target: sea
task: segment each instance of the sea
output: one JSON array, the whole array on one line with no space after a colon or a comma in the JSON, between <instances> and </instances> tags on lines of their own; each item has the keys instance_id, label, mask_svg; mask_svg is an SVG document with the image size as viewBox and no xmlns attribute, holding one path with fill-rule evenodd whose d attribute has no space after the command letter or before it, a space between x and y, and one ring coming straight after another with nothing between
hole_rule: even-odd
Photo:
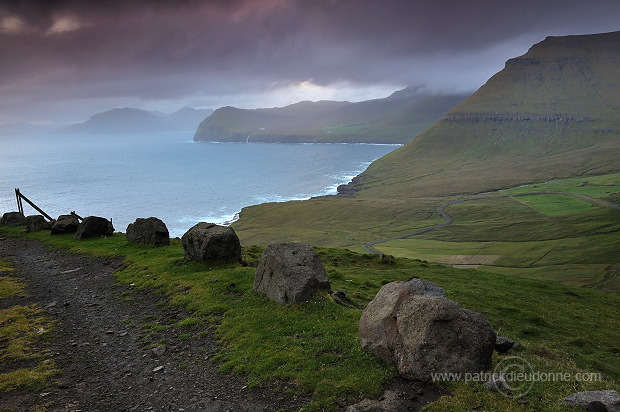
<instances>
[{"instance_id":1,"label":"sea","mask_svg":"<svg viewBox=\"0 0 620 412\"><path fill-rule=\"evenodd\" d=\"M396 149L400 145L357 144L220 143L192 141L193 131L149 134L109 135L48 134L19 136L0 136L0 212L16 211L15 188L53 218L74 211L81 216L101 216L112 220L116 231L125 232L127 225L139 217L157 217L164 221L172 237L181 236L197 222L228 224L234 222L242 208L266 202L281 202L335 194L338 185L346 183L366 169L371 162ZM24 202L25 214L37 214L35 210Z\"/></svg>"}]
</instances>

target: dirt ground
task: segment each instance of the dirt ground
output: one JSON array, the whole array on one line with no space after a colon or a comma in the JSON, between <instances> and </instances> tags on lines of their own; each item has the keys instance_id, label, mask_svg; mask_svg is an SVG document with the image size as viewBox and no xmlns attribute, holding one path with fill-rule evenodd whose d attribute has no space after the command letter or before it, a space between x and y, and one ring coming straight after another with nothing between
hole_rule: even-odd
<instances>
[{"instance_id":1,"label":"dirt ground","mask_svg":"<svg viewBox=\"0 0 620 412\"><path fill-rule=\"evenodd\" d=\"M52 355L61 372L44 392L14 391L0 395L0 411L116 411L185 411L223 412L298 411L309 399L287 394L287 383L275 383L249 388L244 377L222 373L211 360L216 350L216 342L209 330L191 330L192 334L201 336L184 339L180 335L188 331L174 324L188 316L180 310L169 307L162 297L149 292L135 290L115 282L111 273L123 263L121 259L101 259L51 250L41 243L10 238L0 238L0 256L8 258L17 270L10 274L28 280L27 297L0 301L0 308L37 302L46 309L47 316L56 322L51 338L42 344ZM428 402L441 396L437 388L420 386L403 381L395 381L389 388L397 391L401 401L397 411L415 411ZM169 328L143 328L146 324L169 325ZM345 410L348 405L341 403L338 409Z\"/></svg>"}]
</instances>

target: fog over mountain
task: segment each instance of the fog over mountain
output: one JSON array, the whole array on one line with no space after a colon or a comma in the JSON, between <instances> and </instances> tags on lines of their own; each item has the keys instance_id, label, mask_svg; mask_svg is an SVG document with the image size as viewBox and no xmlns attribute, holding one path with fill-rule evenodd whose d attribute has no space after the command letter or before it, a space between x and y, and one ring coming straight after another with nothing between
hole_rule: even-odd
<instances>
[{"instance_id":1,"label":"fog over mountain","mask_svg":"<svg viewBox=\"0 0 620 412\"><path fill-rule=\"evenodd\" d=\"M338 100L359 101L382 97L409 85L422 86L429 92L451 93L475 91L512 56L523 54L530 45L552 35L593 33L617 30L620 19L620 2L613 0L528 0L517 2L505 0L456 1L396 0L383 1L367 0L317 1L289 0L234 0L122 1L88 2L72 0L1 1L0 6L0 114L0 123L29 122L79 122L96 113L119 107L132 107L169 113L179 107L214 108L230 105L245 108L282 106L304 100Z\"/></svg>"}]
</instances>

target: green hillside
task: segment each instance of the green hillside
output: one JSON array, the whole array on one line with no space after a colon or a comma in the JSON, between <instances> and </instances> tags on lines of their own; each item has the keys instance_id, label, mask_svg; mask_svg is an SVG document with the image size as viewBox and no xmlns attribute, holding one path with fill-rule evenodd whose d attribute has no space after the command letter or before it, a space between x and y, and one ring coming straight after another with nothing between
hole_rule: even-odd
<instances>
[{"instance_id":1,"label":"green hillside","mask_svg":"<svg viewBox=\"0 0 620 412\"><path fill-rule=\"evenodd\" d=\"M532 47L525 55L508 61L504 69L414 140L375 162L352 185L354 196L260 205L244 209L234 226L245 244L260 244L284 240L304 241L317 245L345 247L361 252L366 242L395 237L444 222L437 209L447 202L479 193L560 179L578 178L574 190L584 190L593 176L610 180L608 192L599 195L614 199L618 191L620 162L620 36L620 32L599 35L551 37ZM473 227L464 227L456 234L454 225L443 228L442 241L467 242L488 242L492 241L531 242L530 248L537 249L542 243L555 239L554 251L562 251L561 242L567 242L564 254L556 255L554 266L546 265L547 269L559 269L558 261L565 259L579 265L589 263L600 265L586 270L583 266L563 267L564 275L538 272L524 263L507 267L521 268L514 273L553 278L571 283L601 287L603 280L616 276L617 257L620 213L615 209L599 206L592 210L569 207L558 215L548 215L524 204L519 200L484 200L478 206L470 202L450 207L460 213L457 222L477 223L476 236L461 236ZM420 257L415 252L422 246L416 238L396 244L382 244L387 253L403 256ZM527 253L522 249L504 244L504 251L483 254L515 254ZM542 203L557 203L557 199L544 195ZM428 232L428 241L440 232ZM611 291L618 288L605 281ZM592 253L602 246L603 253ZM566 279L577 275L579 280Z\"/></svg>"},{"instance_id":2,"label":"green hillside","mask_svg":"<svg viewBox=\"0 0 620 412\"><path fill-rule=\"evenodd\" d=\"M409 141L445 114L447 110L463 100L464 95L437 96L420 93L415 89L408 88L397 92L386 98L355 103L328 101L311 102L307 101L279 108L257 109L250 110L227 107L220 108L201 123L194 137L195 141L274 142L377 143L405 143Z\"/></svg>"}]
</instances>

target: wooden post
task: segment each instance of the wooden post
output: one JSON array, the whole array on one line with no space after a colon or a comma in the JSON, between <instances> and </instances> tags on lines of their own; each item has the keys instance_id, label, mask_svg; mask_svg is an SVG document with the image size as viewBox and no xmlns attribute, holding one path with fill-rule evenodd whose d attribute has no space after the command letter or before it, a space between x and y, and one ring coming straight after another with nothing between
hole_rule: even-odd
<instances>
[{"instance_id":1,"label":"wooden post","mask_svg":"<svg viewBox=\"0 0 620 412\"><path fill-rule=\"evenodd\" d=\"M42 215L50 221L51 221L55 220L52 218L27 198L18 190L20 189L16 189L16 194L18 198L19 207L23 217L23 206L21 203L21 199L25 200L26 202Z\"/></svg>"},{"instance_id":2,"label":"wooden post","mask_svg":"<svg viewBox=\"0 0 620 412\"><path fill-rule=\"evenodd\" d=\"M21 215L23 217L24 217L23 206L20 195L20 190L17 188L15 188L16 199L17 203L18 211Z\"/></svg>"}]
</instances>

